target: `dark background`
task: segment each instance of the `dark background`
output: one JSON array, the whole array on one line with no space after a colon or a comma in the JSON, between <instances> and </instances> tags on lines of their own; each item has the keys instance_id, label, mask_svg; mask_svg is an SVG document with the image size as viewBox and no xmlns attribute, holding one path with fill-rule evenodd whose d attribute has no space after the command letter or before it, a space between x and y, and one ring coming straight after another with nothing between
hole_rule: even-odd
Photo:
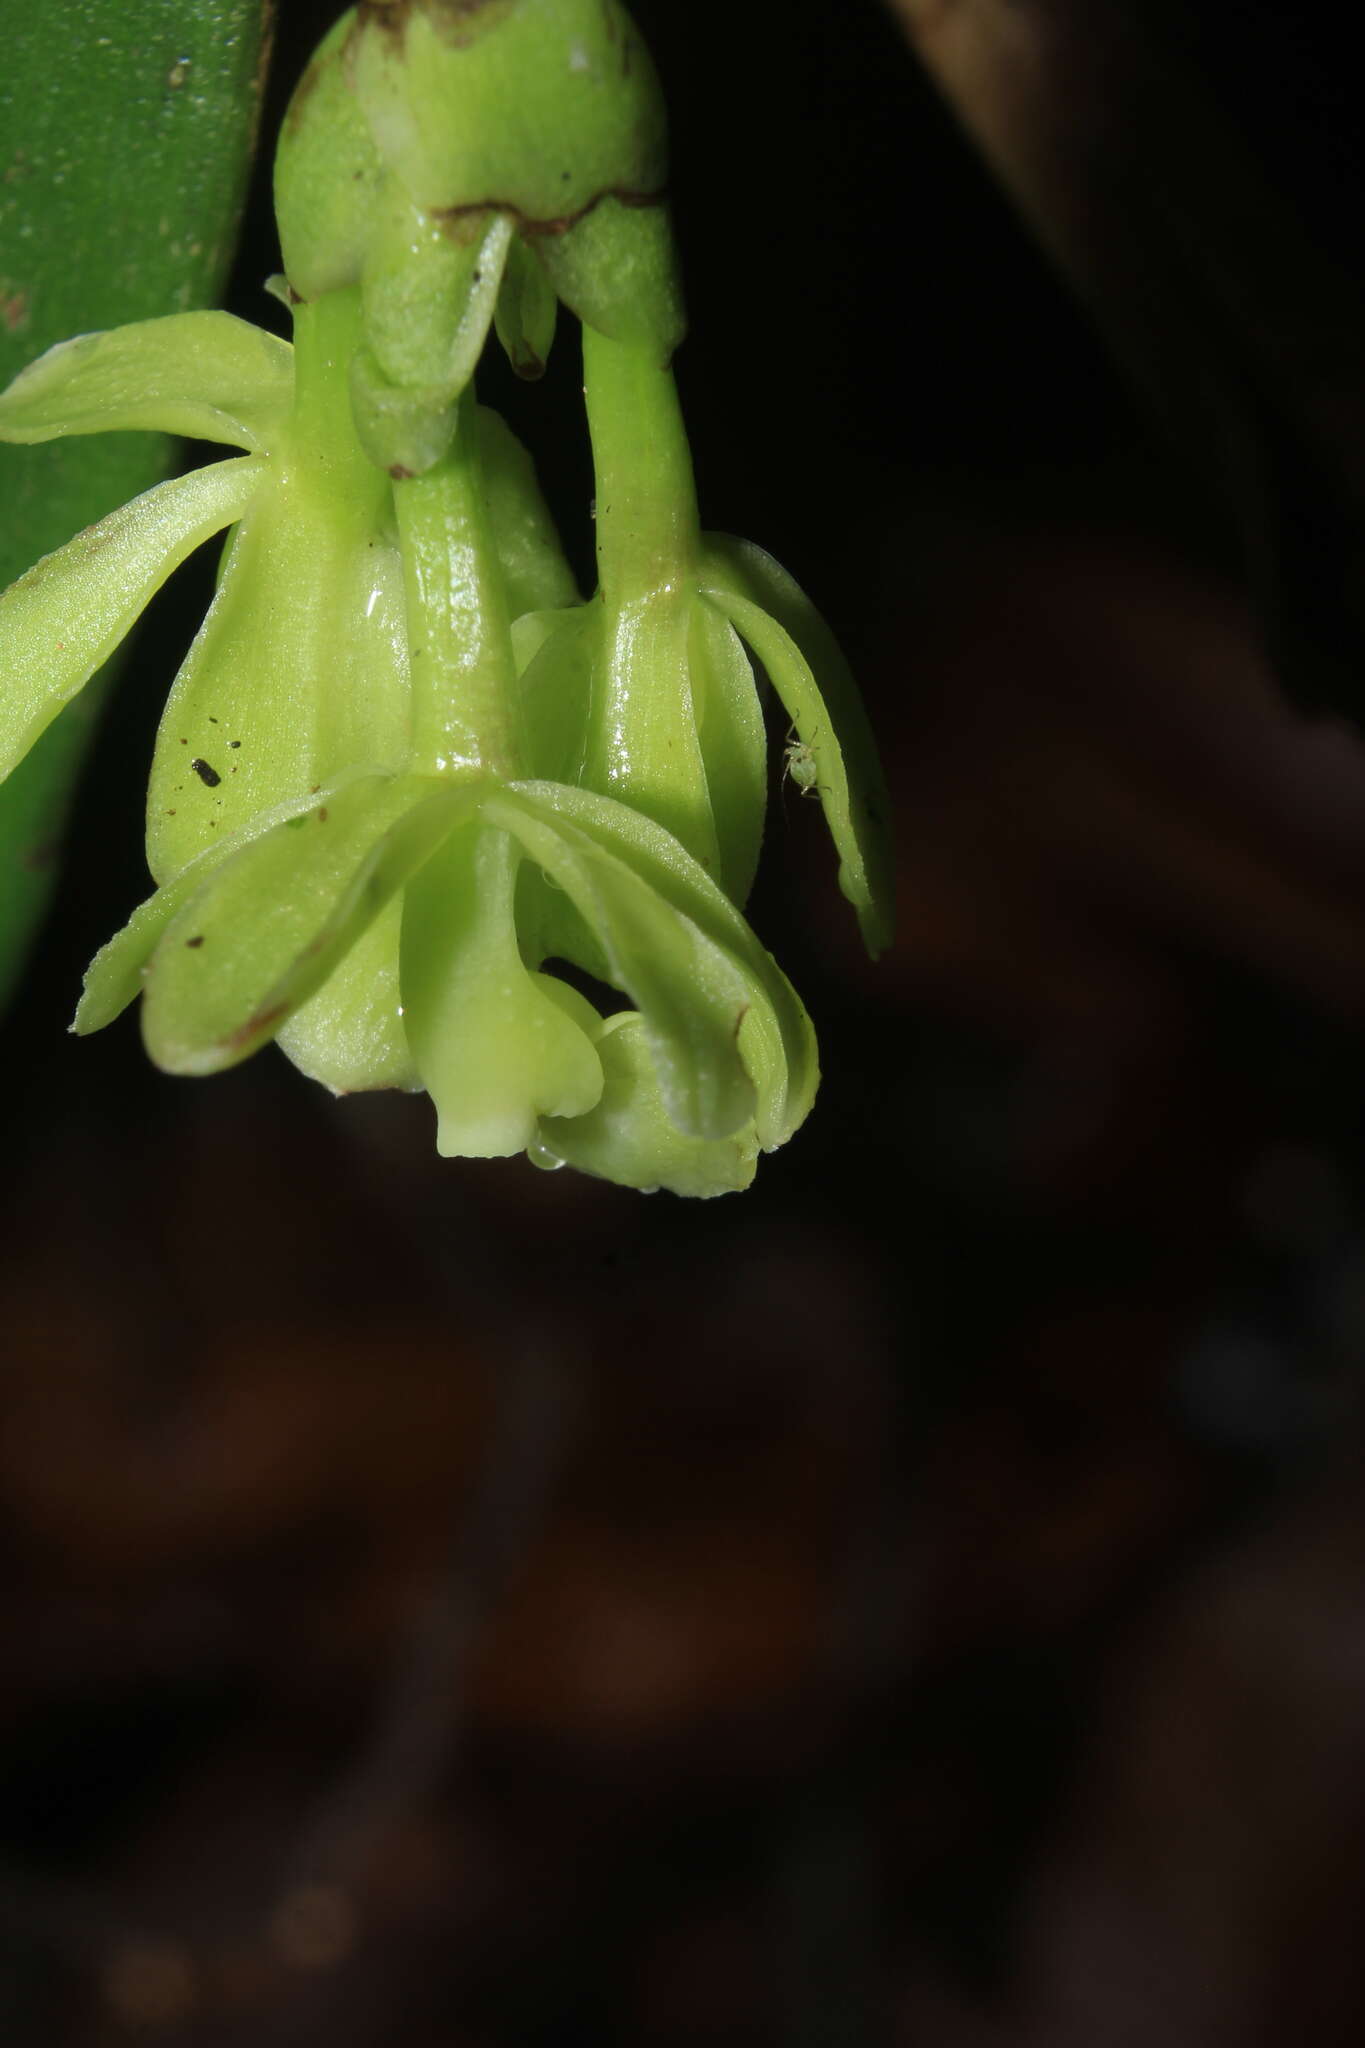
<instances>
[{"instance_id":1,"label":"dark background","mask_svg":"<svg viewBox=\"0 0 1365 2048\"><path fill-rule=\"evenodd\" d=\"M1365 1095L1365 771L1345 628L1328 681L1288 709L1293 649L1322 622L1273 598L1217 478L1134 397L878 5L638 5L668 89L692 331L678 364L706 521L763 542L807 585L846 641L882 739L898 815L902 937L877 968L861 959L816 806L776 793L753 920L808 1000L826 1076L811 1122L744 1195L696 1206L508 1163L439 1162L424 1100L325 1097L271 1052L211 1083L169 1081L146 1066L131 1022L80 1044L64 1036L85 961L145 892L138 792L168 679L202 609L212 563L192 564L149 613L83 786L61 898L4 1037L9 1100L0 1218L5 1364L0 1380L0 2035L5 2041L482 2048L915 2043L970 2048L1358 2041L1365 2021L1365 1523L1357 1434L1365 1299L1361 1126ZM1186 9L1180 57L1330 261L1358 275L1361 179L1352 84L1313 8ZM568 321L542 386L485 380L529 442L586 570L590 483ZM1312 464L1275 464L1276 527L1351 551ZM233 285L233 310L271 322L260 281L277 265L262 171ZM290 4L280 31L267 138L330 8ZM1160 39L1174 15L1130 9Z\"/></svg>"}]
</instances>

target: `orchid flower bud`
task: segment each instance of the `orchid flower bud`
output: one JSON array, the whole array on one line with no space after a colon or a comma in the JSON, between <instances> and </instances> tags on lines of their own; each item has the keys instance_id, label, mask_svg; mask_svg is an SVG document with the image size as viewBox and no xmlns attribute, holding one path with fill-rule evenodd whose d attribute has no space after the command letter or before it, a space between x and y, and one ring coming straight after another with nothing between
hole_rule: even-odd
<instances>
[{"instance_id":1,"label":"orchid flower bud","mask_svg":"<svg viewBox=\"0 0 1365 2048\"><path fill-rule=\"evenodd\" d=\"M664 198L667 122L649 53L617 0L369 0L340 21L323 43L294 95L277 157L276 198L286 273L305 300L357 283L362 295L362 332L353 367L356 420L362 441L380 466L415 476L435 465L455 430L456 408L495 315L516 367L534 373L548 351L555 295L600 331L648 345L663 360L682 336L681 296Z\"/></svg>"}]
</instances>

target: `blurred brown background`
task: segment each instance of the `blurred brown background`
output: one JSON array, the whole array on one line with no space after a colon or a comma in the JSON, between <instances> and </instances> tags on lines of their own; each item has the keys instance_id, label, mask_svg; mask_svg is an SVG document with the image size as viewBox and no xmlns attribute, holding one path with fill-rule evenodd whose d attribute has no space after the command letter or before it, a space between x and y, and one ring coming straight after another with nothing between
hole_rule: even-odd
<instances>
[{"instance_id":1,"label":"blurred brown background","mask_svg":"<svg viewBox=\"0 0 1365 2048\"><path fill-rule=\"evenodd\" d=\"M1313 8L905 0L926 61L876 4L637 6L669 87L694 331L678 364L707 519L764 542L807 584L848 642L884 743L900 831L901 940L877 969L860 959L815 806L776 796L754 919L809 1001L827 1076L812 1122L745 1196L690 1207L512 1163L439 1163L421 1101L323 1098L272 1053L211 1084L150 1073L129 1024L81 1045L63 1036L84 962L144 891L136 794L166 683L212 572L200 562L154 608L85 784L62 901L7 1030L0 1395L0 2041L186 2048L729 2048L1127 2048L1357 2042L1365 2029L1365 1516L1357 1427L1365 1309L1365 774L1355 619L1361 151L1343 48ZM487 381L532 445L586 567L588 477L568 332L540 388ZM232 303L261 320L274 253L261 178ZM281 26L275 112L331 10L297 4Z\"/></svg>"}]
</instances>

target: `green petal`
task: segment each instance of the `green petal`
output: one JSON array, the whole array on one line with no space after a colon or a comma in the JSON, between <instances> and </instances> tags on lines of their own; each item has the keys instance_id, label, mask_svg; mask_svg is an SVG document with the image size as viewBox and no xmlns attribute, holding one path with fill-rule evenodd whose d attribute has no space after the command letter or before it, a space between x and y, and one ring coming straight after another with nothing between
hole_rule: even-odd
<instances>
[{"instance_id":1,"label":"green petal","mask_svg":"<svg viewBox=\"0 0 1365 2048\"><path fill-rule=\"evenodd\" d=\"M288 418L292 400L292 350L286 342L225 312L195 311L131 324L61 342L31 364L0 395L0 442L33 443L68 435L144 429L234 445L255 453L269 447Z\"/></svg>"},{"instance_id":2,"label":"green petal","mask_svg":"<svg viewBox=\"0 0 1365 2048\"><path fill-rule=\"evenodd\" d=\"M517 238L511 244L495 313L495 327L500 341L517 376L533 381L543 374L553 340L558 302L544 269L524 242Z\"/></svg>"},{"instance_id":3,"label":"green petal","mask_svg":"<svg viewBox=\"0 0 1365 2048\"><path fill-rule=\"evenodd\" d=\"M146 971L143 1013L144 1038L151 1057L168 1072L210 1074L241 1061L274 1035L289 1014L307 1001L477 797L477 784L439 786L420 778L365 777L344 788L330 801L263 834L216 869L168 924Z\"/></svg>"},{"instance_id":4,"label":"green petal","mask_svg":"<svg viewBox=\"0 0 1365 2048\"><path fill-rule=\"evenodd\" d=\"M512 642L522 700L526 768L531 777L576 786L582 771L599 622L594 606L578 604L561 610L525 613L513 623ZM536 865L526 864L519 879L518 926L528 950L541 959L551 955L569 959L596 977L607 978L608 970L596 940L562 890L548 882Z\"/></svg>"},{"instance_id":5,"label":"green petal","mask_svg":"<svg viewBox=\"0 0 1365 2048\"><path fill-rule=\"evenodd\" d=\"M558 817L570 821L602 850L628 865L664 906L696 926L708 943L733 959L746 982L750 1002L741 1027L739 1049L758 1090L758 1126L762 1148L769 1151L787 1140L810 1111L819 1082L817 1051L812 1024L796 991L731 900L667 832L629 808L584 790L525 783L518 788ZM589 959L578 964L614 980L609 964L597 969Z\"/></svg>"},{"instance_id":6,"label":"green petal","mask_svg":"<svg viewBox=\"0 0 1365 2048\"><path fill-rule=\"evenodd\" d=\"M216 840L241 829L258 811L299 798L351 767L397 772L406 762L409 739L408 663L401 559L361 518L345 519L288 477L268 482L235 534L219 589L169 696L158 733L148 793L147 842L149 866L164 881Z\"/></svg>"},{"instance_id":7,"label":"green petal","mask_svg":"<svg viewBox=\"0 0 1365 2048\"><path fill-rule=\"evenodd\" d=\"M443 1156L508 1157L533 1143L540 1116L577 1116L594 1107L602 1092L602 1071L591 1041L599 1020L587 1001L554 979L527 969L517 944L514 905L519 854L505 832L479 827L454 834L405 891L402 943L402 985L405 1026L416 1064L438 1112L438 1149Z\"/></svg>"},{"instance_id":8,"label":"green petal","mask_svg":"<svg viewBox=\"0 0 1365 2048\"><path fill-rule=\"evenodd\" d=\"M578 1119L547 1118L541 1124L541 1145L532 1154L541 1165L564 1163L622 1185L649 1192L664 1188L680 1196L704 1198L747 1188L754 1178L759 1141L752 1121L725 1138L707 1140L683 1135L667 1116L642 1019L634 1012L623 1012L607 1020L595 1042L605 1078L602 1097L596 1108Z\"/></svg>"},{"instance_id":9,"label":"green petal","mask_svg":"<svg viewBox=\"0 0 1365 2048\"><path fill-rule=\"evenodd\" d=\"M253 817L244 829L213 844L138 907L126 925L96 955L84 978L84 992L71 1028L79 1035L87 1035L105 1027L142 993L142 971L169 923L225 860L273 829L328 804L361 776L350 771L327 788L290 803L278 805Z\"/></svg>"},{"instance_id":10,"label":"green petal","mask_svg":"<svg viewBox=\"0 0 1365 2048\"><path fill-rule=\"evenodd\" d=\"M766 738L755 680L747 653L732 626L707 602L693 604L689 632L689 664L699 738L720 855L720 881L733 902L743 904L752 885L761 846L766 797L767 767Z\"/></svg>"},{"instance_id":11,"label":"green petal","mask_svg":"<svg viewBox=\"0 0 1365 2048\"><path fill-rule=\"evenodd\" d=\"M522 701L528 765L535 778L575 784L581 774L594 658L597 646L596 619L592 607L574 604L561 609L528 611L516 619L512 628L513 651Z\"/></svg>"},{"instance_id":12,"label":"green petal","mask_svg":"<svg viewBox=\"0 0 1365 2048\"><path fill-rule=\"evenodd\" d=\"M857 912L866 945L874 957L890 943L893 927L894 881L889 798L862 702L838 645L822 618L786 572L759 547L726 536L710 535L703 562L702 590L734 625L764 667L814 767L814 780L840 860L839 885Z\"/></svg>"},{"instance_id":13,"label":"green petal","mask_svg":"<svg viewBox=\"0 0 1365 2048\"><path fill-rule=\"evenodd\" d=\"M5 777L61 709L80 690L120 642L156 590L190 552L217 531L242 516L266 470L262 458L249 457L215 463L146 492L44 558L0 596L0 781Z\"/></svg>"},{"instance_id":14,"label":"green petal","mask_svg":"<svg viewBox=\"0 0 1365 2048\"><path fill-rule=\"evenodd\" d=\"M489 792L484 816L512 831L551 882L561 888L600 944L611 983L628 993L640 1013L668 1116L682 1132L707 1139L729 1136L756 1114L760 1141L767 1150L785 1141L809 1109L818 1078L812 1029L797 996L727 898L667 832L625 807L589 793L546 783L523 783Z\"/></svg>"},{"instance_id":15,"label":"green petal","mask_svg":"<svg viewBox=\"0 0 1365 2048\"><path fill-rule=\"evenodd\" d=\"M509 616L514 620L524 614L574 606L580 596L550 513L541 492L530 455L497 412L481 405L475 413L478 451L486 507L507 591Z\"/></svg>"}]
</instances>

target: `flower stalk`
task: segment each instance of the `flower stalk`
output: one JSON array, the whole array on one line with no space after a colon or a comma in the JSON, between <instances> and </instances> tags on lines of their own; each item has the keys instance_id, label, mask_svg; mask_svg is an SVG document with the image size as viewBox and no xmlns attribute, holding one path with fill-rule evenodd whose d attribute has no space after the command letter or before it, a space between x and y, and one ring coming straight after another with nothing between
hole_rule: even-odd
<instances>
[{"instance_id":1,"label":"flower stalk","mask_svg":"<svg viewBox=\"0 0 1365 2048\"><path fill-rule=\"evenodd\" d=\"M584 389L596 480L596 552L601 623L583 776L586 785L639 808L670 830L709 873L720 872L719 845L702 755L689 646L692 588L700 542L692 464L670 370L648 344L615 341L586 326L583 332Z\"/></svg>"}]
</instances>

